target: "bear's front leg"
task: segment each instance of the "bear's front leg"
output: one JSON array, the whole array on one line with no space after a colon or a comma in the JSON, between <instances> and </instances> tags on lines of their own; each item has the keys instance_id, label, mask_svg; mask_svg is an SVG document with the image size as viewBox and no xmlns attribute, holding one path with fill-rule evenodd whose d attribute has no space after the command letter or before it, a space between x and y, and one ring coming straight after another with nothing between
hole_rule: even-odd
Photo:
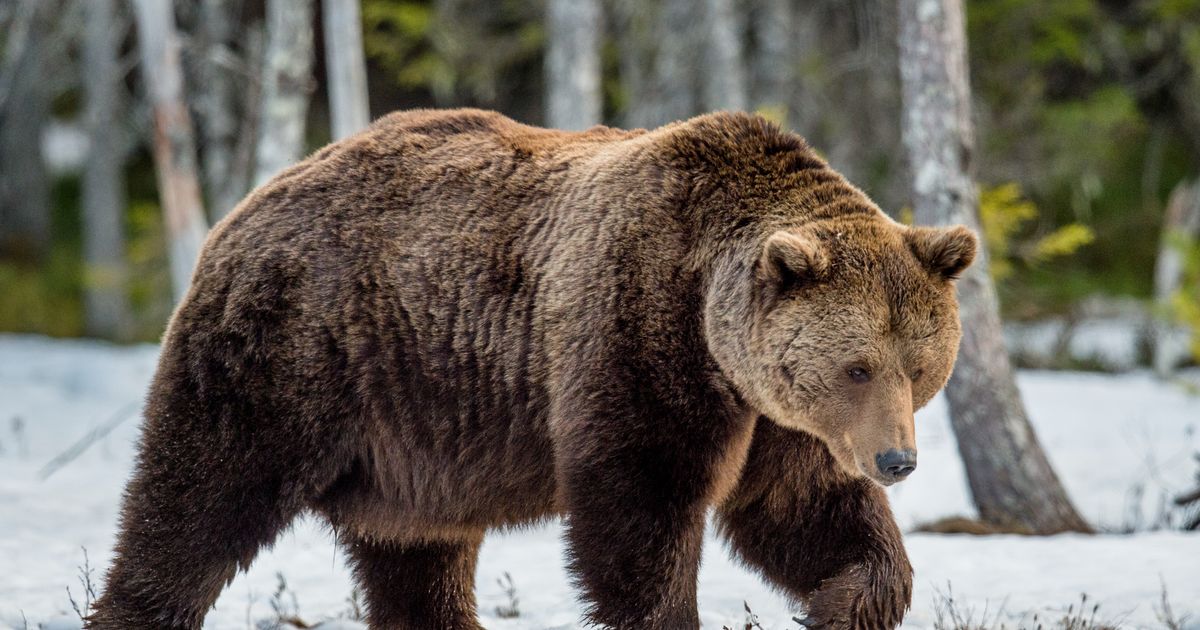
<instances>
[{"instance_id":1,"label":"bear's front leg","mask_svg":"<svg viewBox=\"0 0 1200 630\"><path fill-rule=\"evenodd\" d=\"M560 405L553 419L557 475L565 520L570 569L588 604L588 621L605 628L653 630L683 630L699 627L696 603L697 576L708 507L747 450L754 417L720 412L722 399L697 397L693 406L676 398L671 404L649 391L631 397L627 392L599 387ZM704 392L698 385L690 391Z\"/></svg>"},{"instance_id":2,"label":"bear's front leg","mask_svg":"<svg viewBox=\"0 0 1200 630\"><path fill-rule=\"evenodd\" d=\"M718 524L735 552L777 586L806 604L808 628L862 629L891 629L899 625L912 600L912 570L883 489L865 479L854 479L842 472L819 440L807 434L782 428L763 418L758 424L740 482L718 511Z\"/></svg>"},{"instance_id":3,"label":"bear's front leg","mask_svg":"<svg viewBox=\"0 0 1200 630\"><path fill-rule=\"evenodd\" d=\"M602 627L618 629L697 629L696 586L705 519L702 494L689 487L688 472L672 461L676 456L667 445L648 444L623 446L606 445L602 452L590 448L591 457L572 457L560 463L566 508L566 532L570 569L589 604L587 614L589 621Z\"/></svg>"}]
</instances>

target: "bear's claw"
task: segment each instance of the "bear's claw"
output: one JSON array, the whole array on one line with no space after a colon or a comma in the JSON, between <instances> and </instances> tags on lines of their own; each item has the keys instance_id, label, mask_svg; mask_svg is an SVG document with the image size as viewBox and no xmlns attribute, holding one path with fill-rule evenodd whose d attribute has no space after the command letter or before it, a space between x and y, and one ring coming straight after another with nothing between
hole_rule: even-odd
<instances>
[{"instance_id":1,"label":"bear's claw","mask_svg":"<svg viewBox=\"0 0 1200 630\"><path fill-rule=\"evenodd\" d=\"M911 569L903 570L899 567L890 565L876 566L855 565L846 568L834 576L825 580L809 599L805 617L794 619L808 630L889 630L899 626L911 602Z\"/></svg>"}]
</instances>

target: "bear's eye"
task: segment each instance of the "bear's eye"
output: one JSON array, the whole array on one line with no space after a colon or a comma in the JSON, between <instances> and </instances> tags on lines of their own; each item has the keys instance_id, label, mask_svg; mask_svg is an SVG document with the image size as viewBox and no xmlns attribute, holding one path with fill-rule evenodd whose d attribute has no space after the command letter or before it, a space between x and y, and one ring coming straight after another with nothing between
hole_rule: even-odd
<instances>
[{"instance_id":1,"label":"bear's eye","mask_svg":"<svg viewBox=\"0 0 1200 630\"><path fill-rule=\"evenodd\" d=\"M847 372L852 381L856 383L865 383L871 380L871 374L867 369L857 366L848 369Z\"/></svg>"},{"instance_id":2,"label":"bear's eye","mask_svg":"<svg viewBox=\"0 0 1200 630\"><path fill-rule=\"evenodd\" d=\"M917 369L913 374L911 380L914 382L920 380L924 373L923 369Z\"/></svg>"}]
</instances>

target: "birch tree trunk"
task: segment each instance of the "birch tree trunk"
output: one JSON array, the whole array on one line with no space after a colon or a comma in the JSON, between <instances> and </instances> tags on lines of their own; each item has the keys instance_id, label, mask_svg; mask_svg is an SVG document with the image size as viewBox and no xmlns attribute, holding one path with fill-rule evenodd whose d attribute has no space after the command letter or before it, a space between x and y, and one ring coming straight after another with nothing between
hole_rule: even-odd
<instances>
[{"instance_id":1,"label":"birch tree trunk","mask_svg":"<svg viewBox=\"0 0 1200 630\"><path fill-rule=\"evenodd\" d=\"M345 138L367 127L370 121L365 55L362 37L362 27L359 0L322 0L325 56L331 117L332 136L334 140Z\"/></svg>"},{"instance_id":2,"label":"birch tree trunk","mask_svg":"<svg viewBox=\"0 0 1200 630\"><path fill-rule=\"evenodd\" d=\"M599 0L548 0L546 10L547 45L545 67L547 123L550 127L571 130L582 130L601 122L602 104L600 50L602 15Z\"/></svg>"},{"instance_id":3,"label":"birch tree trunk","mask_svg":"<svg viewBox=\"0 0 1200 630\"><path fill-rule=\"evenodd\" d=\"M48 123L52 96L48 79L52 71L47 61L54 16L58 13L58 3L45 0L23 0L12 9L16 12L7 37L0 68L0 247L9 252L35 259L45 256L49 250L51 220L50 180L42 153L42 133Z\"/></svg>"},{"instance_id":4,"label":"birch tree trunk","mask_svg":"<svg viewBox=\"0 0 1200 630\"><path fill-rule=\"evenodd\" d=\"M173 294L177 303L186 295L194 266L207 231L196 165L196 150L191 121L182 91L183 81L176 27L171 3L160 0L134 0L142 74L152 108L154 121L154 142L153 151L159 190L167 232Z\"/></svg>"},{"instance_id":5,"label":"birch tree trunk","mask_svg":"<svg viewBox=\"0 0 1200 630\"><path fill-rule=\"evenodd\" d=\"M268 0L266 22L267 34L256 158L255 186L261 185L282 170L300 159L303 155L305 123L310 93L312 89L313 37L313 0Z\"/></svg>"},{"instance_id":6,"label":"birch tree trunk","mask_svg":"<svg viewBox=\"0 0 1200 630\"><path fill-rule=\"evenodd\" d=\"M733 0L705 0L705 15L707 42L701 49L705 52L705 69L702 75L704 107L710 110L742 111L746 109L748 100L747 76L742 44L745 33L745 25L741 12L735 8ZM791 60L779 59L777 63L784 64Z\"/></svg>"},{"instance_id":7,"label":"birch tree trunk","mask_svg":"<svg viewBox=\"0 0 1200 630\"><path fill-rule=\"evenodd\" d=\"M1027 418L1002 338L997 298L988 270L988 259L982 248L975 263L958 283L963 336L955 370L946 389L952 423L976 506L983 520L1000 526L1039 534L1090 530L1086 522L1077 513L1046 457ZM912 188L914 215L918 223L938 225L961 223L979 232L977 197L970 165L974 149L962 0L899 0L899 52L904 109L902 129L913 176Z\"/></svg>"},{"instance_id":8,"label":"birch tree trunk","mask_svg":"<svg viewBox=\"0 0 1200 630\"><path fill-rule=\"evenodd\" d=\"M238 107L242 114L234 147L230 174L225 186L230 200L229 209L235 207L251 188L254 181L259 120L262 98L262 80L265 57L265 34L263 25L259 22L243 29L243 61L246 78L242 92L238 100Z\"/></svg>"},{"instance_id":9,"label":"birch tree trunk","mask_svg":"<svg viewBox=\"0 0 1200 630\"><path fill-rule=\"evenodd\" d=\"M126 200L124 185L124 154L119 113L122 109L121 94L123 79L119 60L122 30L118 28L117 0L88 0L84 5L86 20L83 59L85 103L84 119L89 139L88 155L82 180L83 240L85 271L84 303L85 307L85 328L88 335L122 339L130 317L125 292L126 277L124 223Z\"/></svg>"},{"instance_id":10,"label":"birch tree trunk","mask_svg":"<svg viewBox=\"0 0 1200 630\"><path fill-rule=\"evenodd\" d=\"M1179 249L1180 242L1194 242L1200 235L1200 180L1193 182L1180 182L1172 192L1167 203L1159 249L1155 267L1155 299L1158 310L1164 315L1170 311L1172 299L1182 284L1185 266L1185 253ZM1153 366L1158 376L1165 377L1190 356L1190 337L1188 329L1161 317L1153 326Z\"/></svg>"},{"instance_id":11,"label":"birch tree trunk","mask_svg":"<svg viewBox=\"0 0 1200 630\"><path fill-rule=\"evenodd\" d=\"M199 56L197 72L202 88L194 97L203 141L202 161L205 190L213 220L219 220L233 208L245 191L231 186L238 133L237 89L233 68L237 63L233 50L234 39L237 34L236 22L238 3L233 0L202 0L198 32L201 40L198 49Z\"/></svg>"}]
</instances>

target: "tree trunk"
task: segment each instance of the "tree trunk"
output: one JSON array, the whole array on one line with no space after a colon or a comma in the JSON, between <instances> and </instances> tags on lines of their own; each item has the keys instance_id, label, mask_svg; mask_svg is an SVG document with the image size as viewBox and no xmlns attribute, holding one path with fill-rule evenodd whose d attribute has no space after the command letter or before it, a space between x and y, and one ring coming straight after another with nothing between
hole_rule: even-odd
<instances>
[{"instance_id":1,"label":"tree trunk","mask_svg":"<svg viewBox=\"0 0 1200 630\"><path fill-rule=\"evenodd\" d=\"M259 186L301 158L305 148L304 135L309 96L312 89L313 35L313 0L267 0L267 39L263 72L263 89L260 109L255 176L255 185Z\"/></svg>"},{"instance_id":2,"label":"tree trunk","mask_svg":"<svg viewBox=\"0 0 1200 630\"><path fill-rule=\"evenodd\" d=\"M243 112L237 134L237 140L234 146L232 166L226 189L231 201L230 210L245 196L252 186L257 150L259 115L261 108L263 85L262 77L265 58L265 30L261 22L244 28L244 64L247 79L239 103L239 110Z\"/></svg>"},{"instance_id":3,"label":"tree trunk","mask_svg":"<svg viewBox=\"0 0 1200 630\"><path fill-rule=\"evenodd\" d=\"M702 49L705 53L705 69L702 75L704 105L706 109L715 110L741 111L746 109L748 100L747 78L743 50L745 26L741 11L734 7L734 0L705 0L705 17L708 42ZM780 59L778 63L785 64L790 60Z\"/></svg>"},{"instance_id":4,"label":"tree trunk","mask_svg":"<svg viewBox=\"0 0 1200 630\"><path fill-rule=\"evenodd\" d=\"M85 3L86 25L83 60L85 100L84 119L89 138L89 147L82 184L83 241L85 269L85 329L88 335L122 339L129 314L125 291L126 278L124 224L126 201L124 186L124 152L120 129L121 94L123 79L119 58L123 33L118 27L116 0L89 0Z\"/></svg>"},{"instance_id":5,"label":"tree trunk","mask_svg":"<svg viewBox=\"0 0 1200 630\"><path fill-rule=\"evenodd\" d=\"M755 108L774 113L784 121L788 121L788 112L795 66L800 62L795 53L797 47L792 42L804 34L795 32L795 10L789 0L758 0L752 15L755 46L751 63L752 76L751 87L751 100Z\"/></svg>"},{"instance_id":6,"label":"tree trunk","mask_svg":"<svg viewBox=\"0 0 1200 630\"><path fill-rule=\"evenodd\" d=\"M1180 244L1194 242L1200 235L1200 180L1194 183L1180 182L1170 196L1166 209L1160 245L1155 267L1155 302L1163 317L1154 325L1153 352L1153 364L1156 372L1161 376L1167 376L1191 355L1189 331L1166 319L1164 314L1169 313L1172 299L1180 287L1183 280L1185 265L1185 253L1180 250Z\"/></svg>"},{"instance_id":7,"label":"tree trunk","mask_svg":"<svg viewBox=\"0 0 1200 630\"><path fill-rule=\"evenodd\" d=\"M602 114L601 69L600 58L601 30L601 8L598 0L549 0L546 7L547 45L545 67L547 123L550 127L571 130L581 130L600 123Z\"/></svg>"},{"instance_id":8,"label":"tree trunk","mask_svg":"<svg viewBox=\"0 0 1200 630\"><path fill-rule=\"evenodd\" d=\"M365 56L363 45L359 0L322 0L326 71L330 104L332 135L334 140L345 138L367 127L370 122Z\"/></svg>"},{"instance_id":9,"label":"tree trunk","mask_svg":"<svg viewBox=\"0 0 1200 630\"><path fill-rule=\"evenodd\" d=\"M692 0L662 0L656 36L658 40L653 76L655 90L651 95L650 119L646 125L655 126L689 118L699 113L697 88L699 83L700 47L700 34L704 16L698 14Z\"/></svg>"},{"instance_id":10,"label":"tree trunk","mask_svg":"<svg viewBox=\"0 0 1200 630\"><path fill-rule=\"evenodd\" d=\"M200 41L197 47L197 72L200 89L194 97L199 126L203 140L202 161L205 190L213 221L219 220L231 210L245 191L231 186L234 166L234 154L238 136L237 91L234 70L237 62L233 48L238 32L236 24L238 3L233 0L202 0L198 32Z\"/></svg>"},{"instance_id":11,"label":"tree trunk","mask_svg":"<svg viewBox=\"0 0 1200 630\"><path fill-rule=\"evenodd\" d=\"M1089 531L1088 525L1077 513L1046 457L1027 418L1003 341L996 294L988 272L987 253L981 249L979 257L958 284L963 337L955 370L946 389L952 423L976 506L982 519L999 526L1041 534L1069 531ZM979 232L977 193L971 177L973 142L962 0L899 0L899 52L904 107L902 131L911 164L914 216L919 223L939 225L962 223Z\"/></svg>"},{"instance_id":12,"label":"tree trunk","mask_svg":"<svg viewBox=\"0 0 1200 630\"><path fill-rule=\"evenodd\" d=\"M654 47L651 41L654 13L650 4L642 0L613 0L613 28L619 54L619 76L623 99L621 106L621 124L627 128L649 127L653 124L650 95L653 91L651 83L651 67L654 54Z\"/></svg>"},{"instance_id":13,"label":"tree trunk","mask_svg":"<svg viewBox=\"0 0 1200 630\"><path fill-rule=\"evenodd\" d=\"M52 96L47 78L53 72L46 59L53 19L58 12L57 3L44 0L23 0L14 10L13 23L6 38L0 73L0 251L34 260L43 258L49 251L51 219L50 179L42 153L42 134L49 120Z\"/></svg>"},{"instance_id":14,"label":"tree trunk","mask_svg":"<svg viewBox=\"0 0 1200 630\"><path fill-rule=\"evenodd\" d=\"M196 166L196 150L191 121L182 91L183 82L178 43L171 3L158 0L135 0L134 5L138 30L142 75L153 111L154 125L154 143L153 150L160 198L162 203L169 247L172 287L176 303L185 296L191 279L191 274L207 231Z\"/></svg>"}]
</instances>

